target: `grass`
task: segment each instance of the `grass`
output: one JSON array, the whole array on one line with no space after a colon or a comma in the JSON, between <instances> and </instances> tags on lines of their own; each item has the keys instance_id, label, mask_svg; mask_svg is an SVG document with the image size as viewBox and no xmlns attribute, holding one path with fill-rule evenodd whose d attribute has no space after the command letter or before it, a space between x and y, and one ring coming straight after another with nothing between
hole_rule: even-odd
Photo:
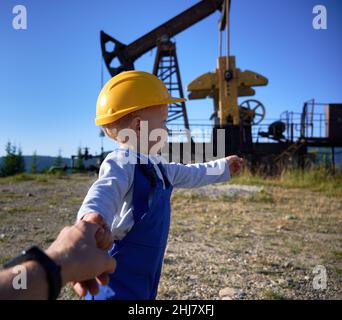
<instances>
[{"instance_id":1,"label":"grass","mask_svg":"<svg viewBox=\"0 0 342 320\"><path fill-rule=\"evenodd\" d=\"M22 195L14 193L15 192L9 192L5 190L6 191L2 191L0 195L0 199L8 199L6 200L10 199L15 200L13 199L18 199L22 198Z\"/></svg>"},{"instance_id":2,"label":"grass","mask_svg":"<svg viewBox=\"0 0 342 320\"><path fill-rule=\"evenodd\" d=\"M238 176L233 177L231 183L251 185L278 186L289 188L301 188L313 191L322 192L330 196L342 197L342 172L338 171L334 174L329 170L323 167L317 167L310 170L303 171L294 169L290 170L285 170L278 176L265 176L259 173L253 174L251 172L248 168L245 168L244 172ZM42 183L51 183L55 179L68 179L69 177L63 172L59 172L54 174L50 174L46 173L38 174L23 173L8 177L0 177L0 185L25 181L34 181ZM265 193L259 193L253 200L261 202L268 202L272 203L272 199ZM195 194L190 195L191 200L199 200L203 196ZM87 177L85 176L72 175L77 179L87 179ZM220 199L223 201L232 201L231 197L224 199Z\"/></svg>"},{"instance_id":3,"label":"grass","mask_svg":"<svg viewBox=\"0 0 342 320\"><path fill-rule=\"evenodd\" d=\"M0 257L0 269L1 271L1 266L5 263L12 259L12 257L10 256L3 256L5 257Z\"/></svg>"},{"instance_id":4,"label":"grass","mask_svg":"<svg viewBox=\"0 0 342 320\"><path fill-rule=\"evenodd\" d=\"M271 194L263 189L260 190L260 191L253 195L248 197L248 200L252 202L267 203L274 203L274 200Z\"/></svg>"},{"instance_id":5,"label":"grass","mask_svg":"<svg viewBox=\"0 0 342 320\"><path fill-rule=\"evenodd\" d=\"M69 178L66 173L62 172L58 172L53 174L51 173L39 173L35 174L29 173L22 173L11 176L5 177L0 177L0 185L3 184L15 183L19 182L28 181L35 181L43 183L48 183L54 180L55 179L69 179Z\"/></svg>"},{"instance_id":6,"label":"grass","mask_svg":"<svg viewBox=\"0 0 342 320\"><path fill-rule=\"evenodd\" d=\"M333 254L336 259L337 257L337 259L342 261L342 251L338 251L334 250L333 252L332 250L332 254Z\"/></svg>"},{"instance_id":7,"label":"grass","mask_svg":"<svg viewBox=\"0 0 342 320\"><path fill-rule=\"evenodd\" d=\"M31 212L37 211L37 208L29 207L12 207L10 208L11 207L3 209L3 211L10 214L14 213L18 213Z\"/></svg>"},{"instance_id":8,"label":"grass","mask_svg":"<svg viewBox=\"0 0 342 320\"><path fill-rule=\"evenodd\" d=\"M282 294L273 290L269 289L264 289L262 294L264 299L271 300L284 300L285 298Z\"/></svg>"},{"instance_id":9,"label":"grass","mask_svg":"<svg viewBox=\"0 0 342 320\"><path fill-rule=\"evenodd\" d=\"M229 195L227 194L222 194L221 196L220 194L219 200L224 201L222 202L227 202L229 203L235 200L236 200L236 196Z\"/></svg>"},{"instance_id":10,"label":"grass","mask_svg":"<svg viewBox=\"0 0 342 320\"><path fill-rule=\"evenodd\" d=\"M290 170L285 170L278 176L266 177L261 174L252 174L250 170L246 168L242 174L231 179L233 183L253 185L278 186L289 188L301 188L313 191L322 192L330 196L342 197L342 172L340 171L333 173L329 170L322 167L318 167L313 169L304 171L294 169Z\"/></svg>"},{"instance_id":11,"label":"grass","mask_svg":"<svg viewBox=\"0 0 342 320\"><path fill-rule=\"evenodd\" d=\"M340 268L335 268L335 272L340 275L342 275L342 269Z\"/></svg>"},{"instance_id":12,"label":"grass","mask_svg":"<svg viewBox=\"0 0 342 320\"><path fill-rule=\"evenodd\" d=\"M49 178L46 174L38 174L20 173L22 174L17 174L12 176L4 177L0 177L0 184L7 184L19 182L28 181L47 182L48 182Z\"/></svg>"},{"instance_id":13,"label":"grass","mask_svg":"<svg viewBox=\"0 0 342 320\"><path fill-rule=\"evenodd\" d=\"M1 177L0 179L0 183L6 184L8 183L12 183L24 181L30 181L35 180L34 177L34 175L25 173L20 173L22 174L18 174L11 176L5 177Z\"/></svg>"}]
</instances>

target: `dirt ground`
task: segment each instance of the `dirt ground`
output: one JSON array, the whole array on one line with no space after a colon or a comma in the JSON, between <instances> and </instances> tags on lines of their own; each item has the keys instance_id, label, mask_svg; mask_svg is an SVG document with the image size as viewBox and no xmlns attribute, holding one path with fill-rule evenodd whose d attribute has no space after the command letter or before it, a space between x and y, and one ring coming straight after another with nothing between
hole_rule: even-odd
<instances>
[{"instance_id":1,"label":"dirt ground","mask_svg":"<svg viewBox=\"0 0 342 320\"><path fill-rule=\"evenodd\" d=\"M229 192L230 184L196 190L175 191L172 200L172 221L168 245L159 288L158 299L342 299L342 199L301 189L288 189L276 187L256 187L253 192ZM12 181L0 179L0 263L19 253L20 250L35 244L45 248L51 243L63 226L74 222L77 211L91 183L95 180L95 176L74 175L70 177L57 177L47 178L42 176L30 181ZM317 276L323 275L322 271L326 270L326 289L313 288ZM62 292L61 299L77 299L71 288L66 287ZM323 266L317 274L313 273L316 266Z\"/></svg>"}]
</instances>

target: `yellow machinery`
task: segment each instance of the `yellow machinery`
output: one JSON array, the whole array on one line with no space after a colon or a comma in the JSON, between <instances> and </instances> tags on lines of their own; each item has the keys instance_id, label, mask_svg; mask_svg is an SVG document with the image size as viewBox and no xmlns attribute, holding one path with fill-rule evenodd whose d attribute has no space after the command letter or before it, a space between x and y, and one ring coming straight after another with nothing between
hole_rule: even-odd
<instances>
[{"instance_id":1,"label":"yellow machinery","mask_svg":"<svg viewBox=\"0 0 342 320\"><path fill-rule=\"evenodd\" d=\"M212 143L215 147L216 139L215 132L222 127L225 131L225 154L240 152L251 154L253 147L252 140L251 125L259 123L265 117L265 108L258 100L248 100L239 105L237 97L246 96L252 96L255 92L252 86L262 86L267 84L268 80L261 75L251 71L242 71L236 67L235 58L229 54L229 13L231 0L202 0L180 14L127 45L122 43L101 31L101 44L102 54L106 65L111 75L114 76L123 71L134 70L134 61L142 55L157 46L158 48L153 71L167 86L169 91L175 96L183 97L183 92L175 44L171 39L175 35L205 18L218 10L222 13L219 24L220 38L217 70L213 72L204 74L190 83L188 88L190 92L189 99L200 99L208 97L212 97L214 101L214 112L213 117L214 121ZM168 123L180 118L184 118L184 128L190 129L185 103L170 103L168 111ZM222 32L226 28L227 41L226 56L222 55ZM191 134L187 130L188 140L192 142Z\"/></svg>"},{"instance_id":2,"label":"yellow machinery","mask_svg":"<svg viewBox=\"0 0 342 320\"><path fill-rule=\"evenodd\" d=\"M230 55L230 38L229 16L231 0L224 0L221 12L221 17L219 25L220 37L220 51L217 68L214 73L207 73L202 75L191 82L187 88L190 93L188 99L199 99L209 97L214 98L214 112L213 117L215 126L226 127L231 125L233 126L257 124L261 122L265 115L265 108L258 100L248 100L238 106L238 96L253 96L255 92L252 86L265 86L268 82L267 78L252 71L242 71L236 67L235 57ZM222 31L226 28L226 56L222 56Z\"/></svg>"},{"instance_id":3,"label":"yellow machinery","mask_svg":"<svg viewBox=\"0 0 342 320\"><path fill-rule=\"evenodd\" d=\"M257 86L265 86L268 82L267 78L255 72L247 70L243 71L235 67L235 56L229 56L229 64L232 77L229 81L225 80L226 63L227 57L223 56L218 58L218 67L214 73L209 72L200 76L191 82L187 87L189 94L189 99L203 99L209 97L214 99L214 111L213 115L215 125L224 126L228 124L239 125L241 120L249 120L254 124L260 123L265 115L265 109L263 105L256 100L247 100L238 106L238 97L245 96L251 96L255 94L255 90L250 87Z\"/></svg>"}]
</instances>

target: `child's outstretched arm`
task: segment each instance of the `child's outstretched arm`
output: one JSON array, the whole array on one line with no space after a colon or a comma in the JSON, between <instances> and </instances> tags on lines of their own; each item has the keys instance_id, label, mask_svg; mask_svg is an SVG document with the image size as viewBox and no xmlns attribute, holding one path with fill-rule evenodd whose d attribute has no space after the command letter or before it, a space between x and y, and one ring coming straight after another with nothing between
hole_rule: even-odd
<instances>
[{"instance_id":1,"label":"child's outstretched arm","mask_svg":"<svg viewBox=\"0 0 342 320\"><path fill-rule=\"evenodd\" d=\"M243 164L243 159L235 155L204 163L200 163L184 165L179 163L167 163L163 165L165 167L169 180L174 187L183 188L192 188L199 187L214 183L223 182L229 180L231 176L240 172Z\"/></svg>"}]
</instances>

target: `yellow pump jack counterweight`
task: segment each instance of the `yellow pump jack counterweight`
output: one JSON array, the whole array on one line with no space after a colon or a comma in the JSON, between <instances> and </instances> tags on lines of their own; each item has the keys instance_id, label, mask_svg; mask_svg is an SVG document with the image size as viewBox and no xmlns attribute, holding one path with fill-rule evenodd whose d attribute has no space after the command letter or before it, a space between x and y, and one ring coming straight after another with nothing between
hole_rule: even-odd
<instances>
[{"instance_id":1,"label":"yellow pump jack counterweight","mask_svg":"<svg viewBox=\"0 0 342 320\"><path fill-rule=\"evenodd\" d=\"M220 39L219 46L220 55L217 62L217 68L214 73L207 73L202 75L191 82L187 88L190 93L188 99L199 99L209 97L214 98L214 125L223 127L227 125L239 126L242 120L246 124L256 124L261 122L265 115L265 108L258 100L248 100L238 106L238 96L251 96L255 94L255 90L250 87L255 86L265 86L268 82L267 78L255 72L247 70L242 72L240 69L236 68L235 56L230 56L230 35L229 16L231 0L224 0L221 12L221 18L219 24ZM226 56L222 56L222 32L225 28L227 37L226 42Z\"/></svg>"},{"instance_id":2,"label":"yellow pump jack counterweight","mask_svg":"<svg viewBox=\"0 0 342 320\"><path fill-rule=\"evenodd\" d=\"M198 77L188 84L187 89L189 93L189 99L203 99L209 97L214 99L214 112L213 116L215 125L224 126L228 124L239 125L242 119L251 119L253 124L259 123L265 115L265 111L261 103L257 104L260 108L254 108L248 107L249 102L254 100L248 100L239 106L238 103L238 97L245 96L252 96L256 93L252 86L264 86L268 84L268 79L260 74L249 70L243 71L236 67L235 62L235 56L229 56L229 62L231 79L226 81L226 56L222 56L218 58L218 67L215 72L208 72ZM247 108L241 106L246 104Z\"/></svg>"},{"instance_id":3,"label":"yellow pump jack counterweight","mask_svg":"<svg viewBox=\"0 0 342 320\"><path fill-rule=\"evenodd\" d=\"M221 18L219 24L220 39L219 46L219 55L215 72L205 73L194 80L188 85L189 99L200 99L210 97L214 99L214 112L212 118L214 118L214 124L212 140L215 149L216 146L216 137L215 132L219 129L224 129L225 135L225 154L240 153L252 154L253 148L251 125L260 123L263 119L265 115L265 108L259 101L252 99L244 101L240 106L238 103L238 97L255 95L255 91L251 86L262 86L267 85L268 81L266 77L249 70L242 71L236 67L235 56L230 56L230 29L229 25L230 21L229 16L231 1L225 0L221 12ZM226 28L226 56L222 56L222 31Z\"/></svg>"}]
</instances>

